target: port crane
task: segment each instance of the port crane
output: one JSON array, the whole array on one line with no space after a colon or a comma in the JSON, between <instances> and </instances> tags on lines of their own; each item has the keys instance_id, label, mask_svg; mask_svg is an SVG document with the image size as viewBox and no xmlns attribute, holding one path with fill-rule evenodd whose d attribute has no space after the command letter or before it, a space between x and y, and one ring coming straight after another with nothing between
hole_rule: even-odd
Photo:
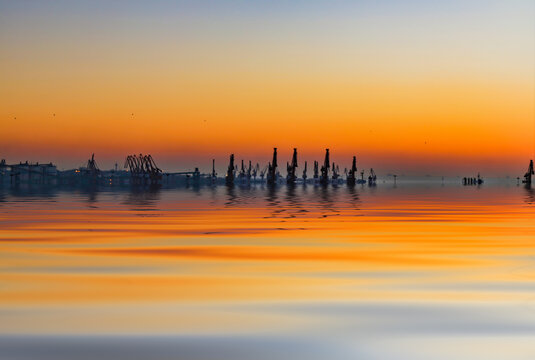
<instances>
[{"instance_id":1,"label":"port crane","mask_svg":"<svg viewBox=\"0 0 535 360\"><path fill-rule=\"evenodd\" d=\"M318 161L314 161L314 170L313 168L314 173L313 178L315 183L318 182L319 176L319 165Z\"/></svg>"},{"instance_id":2,"label":"port crane","mask_svg":"<svg viewBox=\"0 0 535 360\"><path fill-rule=\"evenodd\" d=\"M348 185L354 185L356 182L357 173L356 160L356 156L353 156L352 165L351 169L349 171L347 176L346 181Z\"/></svg>"},{"instance_id":3,"label":"port crane","mask_svg":"<svg viewBox=\"0 0 535 360\"><path fill-rule=\"evenodd\" d=\"M276 184L277 176L277 148L274 148L272 162L268 164L267 179L267 183L270 185Z\"/></svg>"},{"instance_id":4,"label":"port crane","mask_svg":"<svg viewBox=\"0 0 535 360\"><path fill-rule=\"evenodd\" d=\"M94 158L94 152L91 157L92 158L88 160L86 169L90 175L94 176L98 176L100 174L100 170Z\"/></svg>"},{"instance_id":5,"label":"port crane","mask_svg":"<svg viewBox=\"0 0 535 360\"><path fill-rule=\"evenodd\" d=\"M252 172L253 171L251 162L250 160L247 168L244 164L244 160L242 160L241 163L241 168L238 177L239 180L242 185L248 184L251 182Z\"/></svg>"},{"instance_id":6,"label":"port crane","mask_svg":"<svg viewBox=\"0 0 535 360\"><path fill-rule=\"evenodd\" d=\"M145 163L147 164L148 168L148 169L151 173L155 174L159 173L160 175L162 172L162 171L155 163L155 162L150 154L145 156Z\"/></svg>"},{"instance_id":7,"label":"port crane","mask_svg":"<svg viewBox=\"0 0 535 360\"><path fill-rule=\"evenodd\" d=\"M148 155L138 154L140 155L128 155L124 164L124 168L128 168L130 172L133 184L136 185L148 185L152 186L161 184L162 175L162 171L156 164L154 160L150 154Z\"/></svg>"},{"instance_id":8,"label":"port crane","mask_svg":"<svg viewBox=\"0 0 535 360\"><path fill-rule=\"evenodd\" d=\"M252 173L253 172L251 160L249 160L249 165L247 171L247 181L249 182L251 181Z\"/></svg>"},{"instance_id":9,"label":"port crane","mask_svg":"<svg viewBox=\"0 0 535 360\"><path fill-rule=\"evenodd\" d=\"M534 169L533 160L530 160L530 163L527 171L524 176L524 180L522 182L528 185L531 185L532 180L532 176L535 174Z\"/></svg>"},{"instance_id":10,"label":"port crane","mask_svg":"<svg viewBox=\"0 0 535 360\"><path fill-rule=\"evenodd\" d=\"M90 183L94 185L94 184L98 183L101 173L99 168L94 157L94 152L91 157L87 162L87 166L84 168L80 168L80 171L83 176L83 178L88 180Z\"/></svg>"},{"instance_id":11,"label":"port crane","mask_svg":"<svg viewBox=\"0 0 535 360\"><path fill-rule=\"evenodd\" d=\"M217 174L215 168L215 159L212 159L212 170L210 178L212 183L216 183L217 179Z\"/></svg>"},{"instance_id":12,"label":"port crane","mask_svg":"<svg viewBox=\"0 0 535 360\"><path fill-rule=\"evenodd\" d=\"M296 172L297 166L298 168L297 157L297 149L295 148L294 147L292 159L292 163L291 164L287 163L287 184L295 184L297 179Z\"/></svg>"},{"instance_id":13,"label":"port crane","mask_svg":"<svg viewBox=\"0 0 535 360\"><path fill-rule=\"evenodd\" d=\"M305 161L303 173L302 178L303 178L303 182L306 183L307 177L307 161Z\"/></svg>"},{"instance_id":14,"label":"port crane","mask_svg":"<svg viewBox=\"0 0 535 360\"><path fill-rule=\"evenodd\" d=\"M329 149L326 149L325 159L324 160L324 164L321 168L321 175L320 180L319 180L322 185L327 185L329 181L329 176L328 178L330 166L329 153Z\"/></svg>"},{"instance_id":15,"label":"port crane","mask_svg":"<svg viewBox=\"0 0 535 360\"><path fill-rule=\"evenodd\" d=\"M244 165L244 161L242 158L241 162L241 166L240 171L238 175L239 182L242 184L245 184L246 182L247 175L246 174L246 170Z\"/></svg>"},{"instance_id":16,"label":"port crane","mask_svg":"<svg viewBox=\"0 0 535 360\"><path fill-rule=\"evenodd\" d=\"M227 170L226 179L226 184L228 185L232 185L234 182L235 171L234 158L234 154L231 154L230 156L228 169Z\"/></svg>"}]
</instances>

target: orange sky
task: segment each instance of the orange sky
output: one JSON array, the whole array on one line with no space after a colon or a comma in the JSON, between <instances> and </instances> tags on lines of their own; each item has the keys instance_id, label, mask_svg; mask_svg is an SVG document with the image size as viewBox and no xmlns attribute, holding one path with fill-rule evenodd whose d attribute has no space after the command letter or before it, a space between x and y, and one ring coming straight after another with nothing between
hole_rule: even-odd
<instances>
[{"instance_id":1,"label":"orange sky","mask_svg":"<svg viewBox=\"0 0 535 360\"><path fill-rule=\"evenodd\" d=\"M403 12L394 4L379 7L367 2L357 5L342 2L331 8L318 1L302 7L279 4L238 6L219 4L215 8L159 2L150 10L139 4L119 9L105 3L89 6L65 3L5 5L0 19L1 47L0 119L3 137L0 156L12 160L53 161L64 167L80 165L94 152L104 168L122 160L127 153L151 152L165 169L182 169L196 165L207 168L214 156L222 169L231 151L239 158L267 161L274 146L280 147L283 160L290 157L292 147L299 147L301 159L320 159L326 146L332 149L335 162L349 162L354 153L362 166L378 168L380 172L455 174L464 171L484 171L499 175L520 173L534 154L535 120L535 7L531 2L516 1L484 7L472 2L449 5L412 3Z\"/></svg>"}]
</instances>

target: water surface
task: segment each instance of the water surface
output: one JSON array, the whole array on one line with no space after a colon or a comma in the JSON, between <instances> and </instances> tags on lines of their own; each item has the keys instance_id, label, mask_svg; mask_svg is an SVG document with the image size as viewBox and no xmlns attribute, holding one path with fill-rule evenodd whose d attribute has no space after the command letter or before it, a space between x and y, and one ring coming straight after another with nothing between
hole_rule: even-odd
<instances>
[{"instance_id":1,"label":"water surface","mask_svg":"<svg viewBox=\"0 0 535 360\"><path fill-rule=\"evenodd\" d=\"M110 191L1 190L0 195L0 359L328 359L535 359L535 196L533 190L511 184L490 184L478 187L425 183L382 183L375 187L233 187L184 188L149 192Z\"/></svg>"}]
</instances>

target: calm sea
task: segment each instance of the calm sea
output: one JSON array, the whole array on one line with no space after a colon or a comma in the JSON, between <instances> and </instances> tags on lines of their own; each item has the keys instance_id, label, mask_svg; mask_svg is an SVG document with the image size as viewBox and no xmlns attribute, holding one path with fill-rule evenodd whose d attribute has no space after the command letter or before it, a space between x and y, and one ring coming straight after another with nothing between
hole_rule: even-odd
<instances>
[{"instance_id":1,"label":"calm sea","mask_svg":"<svg viewBox=\"0 0 535 360\"><path fill-rule=\"evenodd\" d=\"M234 360L263 359L535 359L535 192L515 183L472 186L436 182L398 183L380 183L376 186L334 187L295 186L230 188L224 186L163 190L152 192L108 191L0 190L0 359L137 359Z\"/></svg>"}]
</instances>

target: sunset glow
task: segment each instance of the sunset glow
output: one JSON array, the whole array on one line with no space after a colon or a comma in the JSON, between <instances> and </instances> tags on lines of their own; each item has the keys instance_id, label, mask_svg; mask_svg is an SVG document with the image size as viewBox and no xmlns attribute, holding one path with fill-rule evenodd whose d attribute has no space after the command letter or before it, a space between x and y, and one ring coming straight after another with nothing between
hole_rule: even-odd
<instances>
[{"instance_id":1,"label":"sunset glow","mask_svg":"<svg viewBox=\"0 0 535 360\"><path fill-rule=\"evenodd\" d=\"M267 161L273 146L280 148L282 158L289 158L293 147L299 147L301 159L319 159L325 147L330 147L337 162L348 162L354 153L365 167L410 174L458 174L469 169L496 175L516 174L534 154L535 84L535 4L531 1L412 1L401 3L368 1L304 2L169 2L86 2L59 1L39 2L2 2L0 6L0 43L1 49L0 116L3 137L0 146L0 156L12 161L53 161L62 167L79 166L93 151L104 167L123 162L127 153L150 152L165 169L209 168L214 157L222 170L231 151L239 158Z\"/></svg>"}]
</instances>

